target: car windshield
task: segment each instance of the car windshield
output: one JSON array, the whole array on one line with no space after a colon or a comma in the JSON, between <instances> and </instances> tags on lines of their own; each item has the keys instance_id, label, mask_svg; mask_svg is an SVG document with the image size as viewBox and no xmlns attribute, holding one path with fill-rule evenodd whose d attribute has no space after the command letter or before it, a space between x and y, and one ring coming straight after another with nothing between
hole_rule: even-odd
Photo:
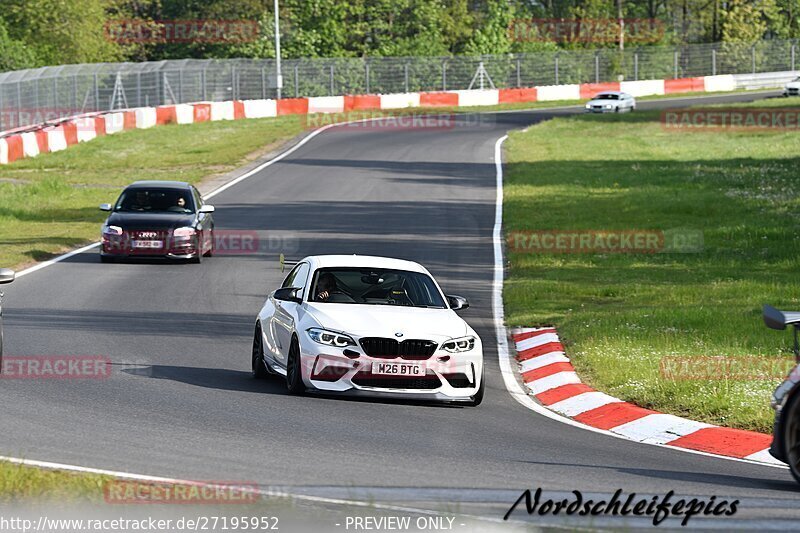
<instances>
[{"instance_id":1,"label":"car windshield","mask_svg":"<svg viewBox=\"0 0 800 533\"><path fill-rule=\"evenodd\" d=\"M153 188L136 188L125 190L120 196L113 211L120 212L174 213L179 214L189 214L194 213L194 203L190 191L179 189Z\"/></svg>"},{"instance_id":2,"label":"car windshield","mask_svg":"<svg viewBox=\"0 0 800 533\"><path fill-rule=\"evenodd\" d=\"M619 95L615 94L599 94L594 98L597 100L617 100L619 99Z\"/></svg>"},{"instance_id":3,"label":"car windshield","mask_svg":"<svg viewBox=\"0 0 800 533\"><path fill-rule=\"evenodd\" d=\"M315 272L309 300L315 302L405 306L409 307L446 308L445 302L431 277L422 273L390 269L338 268L322 268Z\"/></svg>"}]
</instances>

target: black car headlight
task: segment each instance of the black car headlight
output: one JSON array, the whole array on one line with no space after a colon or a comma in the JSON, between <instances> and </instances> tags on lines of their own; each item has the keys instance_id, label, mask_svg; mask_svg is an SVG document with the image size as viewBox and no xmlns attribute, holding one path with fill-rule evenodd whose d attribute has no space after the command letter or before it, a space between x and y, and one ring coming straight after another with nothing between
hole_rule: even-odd
<instances>
[{"instance_id":1,"label":"black car headlight","mask_svg":"<svg viewBox=\"0 0 800 533\"><path fill-rule=\"evenodd\" d=\"M457 353L470 351L474 348L476 339L472 336L462 337L463 338L452 339L442 344L441 348L446 351L452 353Z\"/></svg>"},{"instance_id":2,"label":"black car headlight","mask_svg":"<svg viewBox=\"0 0 800 533\"><path fill-rule=\"evenodd\" d=\"M320 344L337 347L355 346L357 344L350 336L340 333L327 330L320 328L311 328L307 330L308 336L315 342Z\"/></svg>"}]
</instances>

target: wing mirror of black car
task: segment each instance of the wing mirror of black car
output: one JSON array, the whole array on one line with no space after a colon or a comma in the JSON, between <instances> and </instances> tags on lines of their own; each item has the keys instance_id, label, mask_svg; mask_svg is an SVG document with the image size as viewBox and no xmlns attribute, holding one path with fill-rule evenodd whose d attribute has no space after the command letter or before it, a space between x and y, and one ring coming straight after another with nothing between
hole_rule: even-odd
<instances>
[{"instance_id":1,"label":"wing mirror of black car","mask_svg":"<svg viewBox=\"0 0 800 533\"><path fill-rule=\"evenodd\" d=\"M287 288L281 288L276 290L273 295L276 300L284 301L288 301L298 303L302 303L302 299L296 295L302 289L298 288L285 287Z\"/></svg>"},{"instance_id":2,"label":"wing mirror of black car","mask_svg":"<svg viewBox=\"0 0 800 533\"><path fill-rule=\"evenodd\" d=\"M214 213L216 208L212 205L204 205L200 208L199 212L202 213Z\"/></svg>"},{"instance_id":3,"label":"wing mirror of black car","mask_svg":"<svg viewBox=\"0 0 800 533\"><path fill-rule=\"evenodd\" d=\"M102 211L111 211L112 209L112 208L111 204L105 203L101 204L100 203L99 209Z\"/></svg>"},{"instance_id":4,"label":"wing mirror of black car","mask_svg":"<svg viewBox=\"0 0 800 533\"><path fill-rule=\"evenodd\" d=\"M11 283L15 278L15 272L12 270L4 268L0 268L0 284L4 284Z\"/></svg>"},{"instance_id":5,"label":"wing mirror of black car","mask_svg":"<svg viewBox=\"0 0 800 533\"><path fill-rule=\"evenodd\" d=\"M448 295L447 298L451 309L456 311L465 309L469 308L469 303L467 299L463 297L455 295Z\"/></svg>"},{"instance_id":6,"label":"wing mirror of black car","mask_svg":"<svg viewBox=\"0 0 800 533\"><path fill-rule=\"evenodd\" d=\"M764 305L763 310L763 318L767 327L778 330L785 330L787 325L794 325L794 342L793 351L795 356L795 360L800 363L800 340L798 337L798 329L800 329L800 312L782 311L768 305Z\"/></svg>"}]
</instances>

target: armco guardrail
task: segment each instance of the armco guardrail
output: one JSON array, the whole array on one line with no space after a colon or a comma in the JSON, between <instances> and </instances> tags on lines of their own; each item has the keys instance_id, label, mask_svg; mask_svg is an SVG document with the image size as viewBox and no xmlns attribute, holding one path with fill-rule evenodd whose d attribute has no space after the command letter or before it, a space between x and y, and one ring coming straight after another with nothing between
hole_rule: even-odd
<instances>
[{"instance_id":1,"label":"armco guardrail","mask_svg":"<svg viewBox=\"0 0 800 533\"><path fill-rule=\"evenodd\" d=\"M85 114L0 133L0 164L7 164L23 158L65 149L69 146L129 129L144 128L167 124L186 124L198 122L326 113L344 113L352 111L387 110L410 108L430 108L487 106L509 103L587 99L602 91L621 90L637 96L675 94L690 92L712 92L736 90L737 82L733 75L722 75L677 79L541 86L526 88L474 90L331 96L303 98L234 100L219 102L201 102L153 107L139 107L116 111Z\"/></svg>"},{"instance_id":2,"label":"armco guardrail","mask_svg":"<svg viewBox=\"0 0 800 533\"><path fill-rule=\"evenodd\" d=\"M672 47L663 46L629 47L622 51L616 49L544 50L536 53L445 57L398 57L286 59L283 63L283 98L315 97L345 94L389 94L495 88L502 89L656 79L683 79L702 76L752 74L796 70L797 46L795 41L769 40L752 44L730 43L700 44ZM57 66L0 73L0 131L7 130L82 113L205 101L272 99L278 97L274 59L186 59L136 63L105 63Z\"/></svg>"},{"instance_id":3,"label":"armco guardrail","mask_svg":"<svg viewBox=\"0 0 800 533\"><path fill-rule=\"evenodd\" d=\"M789 82L797 78L799 74L797 71L787 71L785 72L762 73L752 74L743 74L733 75L735 85L737 89L745 89L750 90L759 89L782 88Z\"/></svg>"}]
</instances>

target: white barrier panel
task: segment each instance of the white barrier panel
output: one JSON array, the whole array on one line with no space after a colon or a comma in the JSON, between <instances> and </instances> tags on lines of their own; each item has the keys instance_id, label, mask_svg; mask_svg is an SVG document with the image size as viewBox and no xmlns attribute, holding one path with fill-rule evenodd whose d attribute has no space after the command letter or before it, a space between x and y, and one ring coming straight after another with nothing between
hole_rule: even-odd
<instances>
[{"instance_id":1,"label":"white barrier panel","mask_svg":"<svg viewBox=\"0 0 800 533\"><path fill-rule=\"evenodd\" d=\"M190 124L194 122L194 114L193 107L188 104L175 104L176 120L177 124Z\"/></svg>"},{"instance_id":2,"label":"white barrier panel","mask_svg":"<svg viewBox=\"0 0 800 533\"><path fill-rule=\"evenodd\" d=\"M459 90L457 91L452 91L458 94L458 107L481 106L498 105L499 101L499 90Z\"/></svg>"},{"instance_id":3,"label":"white barrier panel","mask_svg":"<svg viewBox=\"0 0 800 533\"><path fill-rule=\"evenodd\" d=\"M142 108L138 108L135 110L136 128L143 129L149 128L155 126L157 123L157 114L155 108L147 107Z\"/></svg>"},{"instance_id":4,"label":"white barrier panel","mask_svg":"<svg viewBox=\"0 0 800 533\"><path fill-rule=\"evenodd\" d=\"M259 99L257 100L247 100L243 101L245 118L264 118L277 116L277 110L276 101L272 99Z\"/></svg>"},{"instance_id":5,"label":"white barrier panel","mask_svg":"<svg viewBox=\"0 0 800 533\"><path fill-rule=\"evenodd\" d=\"M64 128L60 126L47 131L48 143L48 148L50 152L54 152L66 149L67 147L66 137L63 129Z\"/></svg>"},{"instance_id":6,"label":"white barrier panel","mask_svg":"<svg viewBox=\"0 0 800 533\"><path fill-rule=\"evenodd\" d=\"M392 109L414 107L419 107L420 103L420 97L419 93L401 93L395 94L380 95L380 109Z\"/></svg>"},{"instance_id":7,"label":"white barrier panel","mask_svg":"<svg viewBox=\"0 0 800 533\"><path fill-rule=\"evenodd\" d=\"M21 135L23 144L23 151L25 157L36 157L39 153L39 149L37 140L35 132L26 132Z\"/></svg>"},{"instance_id":8,"label":"white barrier panel","mask_svg":"<svg viewBox=\"0 0 800 533\"><path fill-rule=\"evenodd\" d=\"M96 136L96 134L94 118L88 117L83 117L71 121L75 124L77 132L77 139L79 143L93 140Z\"/></svg>"},{"instance_id":9,"label":"white barrier panel","mask_svg":"<svg viewBox=\"0 0 800 533\"><path fill-rule=\"evenodd\" d=\"M794 71L786 71L782 72L759 73L753 74L733 74L736 89L754 89L783 88L789 82L793 81L798 77L798 73Z\"/></svg>"},{"instance_id":10,"label":"white barrier panel","mask_svg":"<svg viewBox=\"0 0 800 533\"><path fill-rule=\"evenodd\" d=\"M570 85L563 85L541 86L536 86L537 94L537 101L573 100L580 100L580 85L574 84Z\"/></svg>"},{"instance_id":11,"label":"white barrier panel","mask_svg":"<svg viewBox=\"0 0 800 533\"><path fill-rule=\"evenodd\" d=\"M234 105L233 101L228 101L224 102L210 102L211 116L211 121L226 120L234 120L235 116L234 111Z\"/></svg>"},{"instance_id":12,"label":"white barrier panel","mask_svg":"<svg viewBox=\"0 0 800 533\"><path fill-rule=\"evenodd\" d=\"M705 76L704 79L705 91L708 92L731 91L735 90L736 86L734 77L731 75L719 75L715 76Z\"/></svg>"},{"instance_id":13,"label":"white barrier panel","mask_svg":"<svg viewBox=\"0 0 800 533\"><path fill-rule=\"evenodd\" d=\"M103 116L105 124L105 128L106 134L113 134L122 131L124 128L124 113L110 113Z\"/></svg>"},{"instance_id":14,"label":"white barrier panel","mask_svg":"<svg viewBox=\"0 0 800 533\"><path fill-rule=\"evenodd\" d=\"M308 109L308 113L342 113L344 110L344 96L329 96L327 97L312 97L308 98L309 105Z\"/></svg>"},{"instance_id":15,"label":"white barrier panel","mask_svg":"<svg viewBox=\"0 0 800 533\"><path fill-rule=\"evenodd\" d=\"M635 97L653 95L665 95L665 84L663 80L641 80L639 81L633 81L621 82L620 86L620 90L630 94Z\"/></svg>"},{"instance_id":16,"label":"white barrier panel","mask_svg":"<svg viewBox=\"0 0 800 533\"><path fill-rule=\"evenodd\" d=\"M8 147L5 139L0 139L0 164L8 164Z\"/></svg>"}]
</instances>

